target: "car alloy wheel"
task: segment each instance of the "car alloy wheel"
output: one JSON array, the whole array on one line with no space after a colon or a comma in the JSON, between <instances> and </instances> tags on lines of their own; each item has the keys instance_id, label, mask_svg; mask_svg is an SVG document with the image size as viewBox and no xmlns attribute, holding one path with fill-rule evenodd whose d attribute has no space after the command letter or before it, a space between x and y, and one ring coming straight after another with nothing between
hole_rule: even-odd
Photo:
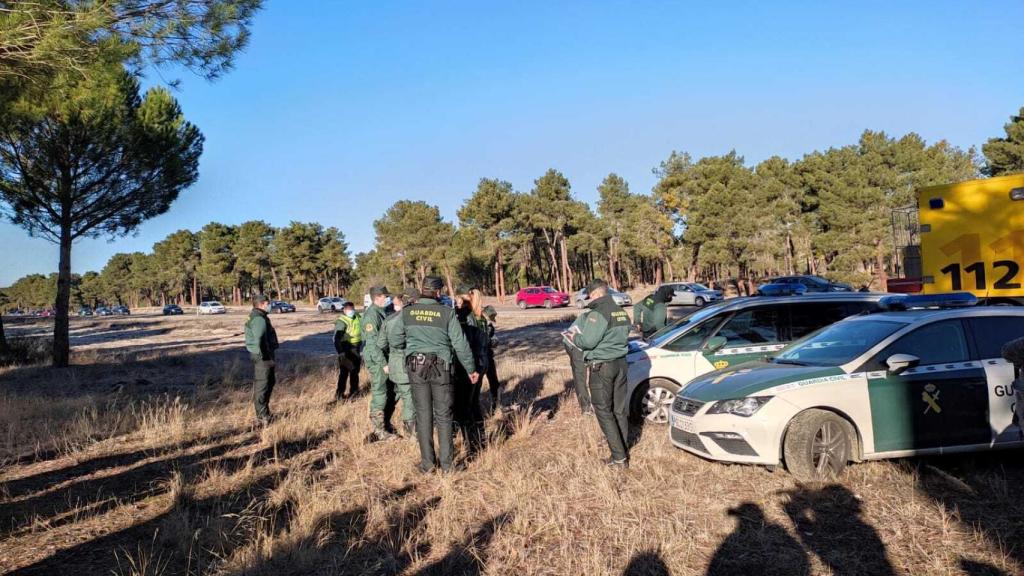
<instances>
[{"instance_id":1,"label":"car alloy wheel","mask_svg":"<svg viewBox=\"0 0 1024 576\"><path fill-rule=\"evenodd\" d=\"M706 302L705 301L703 297L696 297L694 301L694 305L699 308L704 306Z\"/></svg>"},{"instance_id":2,"label":"car alloy wheel","mask_svg":"<svg viewBox=\"0 0 1024 576\"><path fill-rule=\"evenodd\" d=\"M666 424L668 421L668 414L675 397L674 393L666 389L659 386L655 386L648 389L644 396L641 406L641 415L647 422L655 424Z\"/></svg>"},{"instance_id":3,"label":"car alloy wheel","mask_svg":"<svg viewBox=\"0 0 1024 576\"><path fill-rule=\"evenodd\" d=\"M846 440L845 433L837 422L830 420L825 420L819 427L814 437L811 450L812 454L812 461L818 478L834 478L846 466Z\"/></svg>"},{"instance_id":4,"label":"car alloy wheel","mask_svg":"<svg viewBox=\"0 0 1024 576\"><path fill-rule=\"evenodd\" d=\"M550 309L553 307L553 303L552 300L548 299L547 298L544 302L544 306L545 308Z\"/></svg>"},{"instance_id":5,"label":"car alloy wheel","mask_svg":"<svg viewBox=\"0 0 1024 576\"><path fill-rule=\"evenodd\" d=\"M525 300L522 300L517 303L517 304L520 309L524 310L527 308L527 304Z\"/></svg>"}]
</instances>

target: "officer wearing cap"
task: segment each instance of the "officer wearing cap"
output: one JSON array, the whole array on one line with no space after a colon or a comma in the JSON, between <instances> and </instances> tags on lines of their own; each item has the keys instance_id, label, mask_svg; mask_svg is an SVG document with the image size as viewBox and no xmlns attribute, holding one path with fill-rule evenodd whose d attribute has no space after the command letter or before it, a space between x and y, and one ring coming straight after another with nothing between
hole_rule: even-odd
<instances>
[{"instance_id":1,"label":"officer wearing cap","mask_svg":"<svg viewBox=\"0 0 1024 576\"><path fill-rule=\"evenodd\" d=\"M472 382L476 382L479 377L472 353L453 310L439 303L437 299L444 285L441 278L429 275L423 282L420 297L415 304L403 308L400 323L396 326L397 332L396 343L405 347L406 367L412 390L416 416L416 430L421 456L420 471L431 472L436 467L433 434L434 426L437 426L440 468L444 471L451 471L454 449L452 431L452 367L453 353L468 373Z\"/></svg>"},{"instance_id":2,"label":"officer wearing cap","mask_svg":"<svg viewBox=\"0 0 1024 576\"><path fill-rule=\"evenodd\" d=\"M378 334L378 345L387 356L388 379L394 386L396 399L402 403L401 415L405 432L410 438L415 438L415 410L413 404L408 375L405 366L405 342L399 342L398 327L401 322L401 311L405 306L413 304L419 296L419 291L413 288L409 288L400 295L394 296L392 300L393 312L385 318ZM393 411L393 403L389 402L388 408Z\"/></svg>"},{"instance_id":3,"label":"officer wearing cap","mask_svg":"<svg viewBox=\"0 0 1024 576\"><path fill-rule=\"evenodd\" d=\"M602 280L595 280L587 287L592 299L587 307L589 311L578 332L569 331L566 336L582 351L589 370L590 393L597 419L609 445L611 456L607 463L613 466L625 468L629 465L628 444L629 435L628 402L626 391L626 357L630 320L628 314L619 307L608 293L608 284Z\"/></svg>"},{"instance_id":4,"label":"officer wearing cap","mask_svg":"<svg viewBox=\"0 0 1024 576\"><path fill-rule=\"evenodd\" d=\"M335 397L335 401L339 401L357 394L359 390L359 374L361 365L360 352L360 346L362 342L362 332L361 317L355 310L354 302L346 301L343 306L341 316L336 320L333 341L338 356L337 360L339 371Z\"/></svg>"},{"instance_id":5,"label":"officer wearing cap","mask_svg":"<svg viewBox=\"0 0 1024 576\"><path fill-rule=\"evenodd\" d=\"M377 336L385 317L384 309L387 305L390 294L385 286L375 286L370 288L371 304L364 311L361 322L363 337L362 357L371 378L369 415L373 429L370 437L375 441L388 440L394 437L388 430L384 414L387 402L387 390L388 370L387 359L379 344Z\"/></svg>"},{"instance_id":6,"label":"officer wearing cap","mask_svg":"<svg viewBox=\"0 0 1024 576\"><path fill-rule=\"evenodd\" d=\"M253 402L258 423L266 426L271 421L271 413L269 409L269 400L276 381L275 358L276 350L279 346L278 339L267 312L271 302L263 293L254 297L252 301L253 307L246 322L244 331L245 345L250 354L254 367Z\"/></svg>"},{"instance_id":7,"label":"officer wearing cap","mask_svg":"<svg viewBox=\"0 0 1024 576\"><path fill-rule=\"evenodd\" d=\"M495 335L497 312L493 306L488 305L483 308L484 316L486 320L486 337L488 341L488 363L485 375L489 385L489 392L491 400L491 411L497 410L500 405L500 385L497 374L495 359L495 349L497 345L497 339Z\"/></svg>"},{"instance_id":8,"label":"officer wearing cap","mask_svg":"<svg viewBox=\"0 0 1024 576\"><path fill-rule=\"evenodd\" d=\"M648 338L660 329L665 327L667 322L667 302L671 301L675 291L670 286L661 286L654 292L635 304L633 308L633 322L637 327L637 331L641 333L644 339Z\"/></svg>"}]
</instances>

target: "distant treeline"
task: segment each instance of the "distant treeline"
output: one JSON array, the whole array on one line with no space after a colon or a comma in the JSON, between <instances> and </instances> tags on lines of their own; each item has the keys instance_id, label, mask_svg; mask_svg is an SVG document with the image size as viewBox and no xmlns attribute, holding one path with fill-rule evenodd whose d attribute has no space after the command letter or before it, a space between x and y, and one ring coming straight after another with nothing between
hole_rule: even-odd
<instances>
[{"instance_id":1,"label":"distant treeline","mask_svg":"<svg viewBox=\"0 0 1024 576\"><path fill-rule=\"evenodd\" d=\"M679 279L736 284L743 293L758 279L785 273L819 274L834 279L884 290L887 277L899 273L890 221L893 210L913 205L916 188L1024 170L1024 121L1017 115L1007 127L1007 138L992 139L984 146L985 164L973 148L965 151L942 141L929 145L915 133L898 138L866 130L856 144L810 153L793 162L776 156L750 167L736 152L693 160L688 154L674 152L654 170L659 179L650 194L631 193L627 182L613 172L599 185L596 211L574 197L569 180L553 168L538 178L529 192L516 191L508 181L484 178L457 212L458 223L444 221L438 208L421 201L398 200L375 224L375 249L351 257L343 232L336 228L298 221L279 229L259 220L232 226L212 222L196 232L181 229L154 245L151 253L115 254L101 271L74 277L73 299L76 304L123 303L134 306L217 298L238 304L257 290L294 300L329 295L361 294L372 283L398 287L417 284L428 274L441 274L450 286L470 282L493 294L507 295L526 285L547 284L571 292L597 276L607 278L618 288ZM29 275L4 290L11 307L48 307L55 297L56 276Z\"/></svg>"}]
</instances>

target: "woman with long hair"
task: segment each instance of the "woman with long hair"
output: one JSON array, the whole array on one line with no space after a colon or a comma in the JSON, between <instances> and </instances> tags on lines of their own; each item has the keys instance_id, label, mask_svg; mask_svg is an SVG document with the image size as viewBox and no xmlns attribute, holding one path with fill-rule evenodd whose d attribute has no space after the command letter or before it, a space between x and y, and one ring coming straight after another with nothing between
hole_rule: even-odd
<instances>
[{"instance_id":1,"label":"woman with long hair","mask_svg":"<svg viewBox=\"0 0 1024 576\"><path fill-rule=\"evenodd\" d=\"M483 444L483 413L480 406L481 378L474 384L470 380L465 370L457 364L454 381L454 415L470 453L477 451ZM458 289L456 296L456 313L473 354L478 373L485 374L488 368L489 346L483 309L483 295L480 289L464 286Z\"/></svg>"}]
</instances>

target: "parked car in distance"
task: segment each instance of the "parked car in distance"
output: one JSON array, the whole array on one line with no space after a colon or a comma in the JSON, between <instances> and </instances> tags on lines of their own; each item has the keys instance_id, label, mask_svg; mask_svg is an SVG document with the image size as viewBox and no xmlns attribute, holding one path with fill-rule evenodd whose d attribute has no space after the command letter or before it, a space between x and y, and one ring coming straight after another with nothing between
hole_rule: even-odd
<instances>
[{"instance_id":1,"label":"parked car in distance","mask_svg":"<svg viewBox=\"0 0 1024 576\"><path fill-rule=\"evenodd\" d=\"M295 306L290 303L283 301L279 301L275 300L271 302L270 311L274 313L292 313L296 312Z\"/></svg>"},{"instance_id":2,"label":"parked car in distance","mask_svg":"<svg viewBox=\"0 0 1024 576\"><path fill-rule=\"evenodd\" d=\"M615 303L619 306L627 306L632 305L631 297L627 294L609 287L608 291ZM576 308L584 308L590 301L589 295L585 287L574 295L574 300Z\"/></svg>"},{"instance_id":3,"label":"parked car in distance","mask_svg":"<svg viewBox=\"0 0 1024 576\"><path fill-rule=\"evenodd\" d=\"M95 309L95 314L99 316L108 316L113 315L113 311L108 306L102 306Z\"/></svg>"},{"instance_id":4,"label":"parked car in distance","mask_svg":"<svg viewBox=\"0 0 1024 576\"><path fill-rule=\"evenodd\" d=\"M768 284L775 285L800 285L804 286L807 292L846 292L853 291L853 288L848 284L829 281L828 279L819 276L807 275L796 275L792 276L785 276L771 279ZM764 285L758 288L760 292Z\"/></svg>"},{"instance_id":5,"label":"parked car in distance","mask_svg":"<svg viewBox=\"0 0 1024 576\"><path fill-rule=\"evenodd\" d=\"M111 308L111 312L115 315L129 315L131 314L130 310L127 306L123 305L118 305Z\"/></svg>"},{"instance_id":6,"label":"parked car in distance","mask_svg":"<svg viewBox=\"0 0 1024 576\"><path fill-rule=\"evenodd\" d=\"M538 306L542 306L546 308L550 308L568 306L570 299L569 294L557 290L549 286L541 286L537 287L527 287L519 290L514 298L517 306L522 309Z\"/></svg>"},{"instance_id":7,"label":"parked car in distance","mask_svg":"<svg viewBox=\"0 0 1024 576\"><path fill-rule=\"evenodd\" d=\"M847 318L792 344L774 356L696 378L684 387L671 407L670 439L675 446L712 460L773 466L783 464L800 481L833 480L851 462L922 455L983 451L1024 446L1021 424L1014 415L1014 366L1002 358L1002 345L1024 336L1024 310L1016 307L968 305L976 297L964 293L901 297L889 296L879 302L884 311Z\"/></svg>"},{"instance_id":8,"label":"parked car in distance","mask_svg":"<svg viewBox=\"0 0 1024 576\"><path fill-rule=\"evenodd\" d=\"M324 297L319 299L317 306L318 313L335 312L340 312L346 302L343 298L337 297Z\"/></svg>"},{"instance_id":9,"label":"parked car in distance","mask_svg":"<svg viewBox=\"0 0 1024 576\"><path fill-rule=\"evenodd\" d=\"M181 307L175 304L169 304L164 306L162 310L162 314L166 316L171 315L180 315L184 314L184 313Z\"/></svg>"},{"instance_id":10,"label":"parked car in distance","mask_svg":"<svg viewBox=\"0 0 1024 576\"><path fill-rule=\"evenodd\" d=\"M807 292L807 287L801 284L779 283L767 283L759 286L756 292L756 296L788 296L801 295Z\"/></svg>"},{"instance_id":11,"label":"parked car in distance","mask_svg":"<svg viewBox=\"0 0 1024 576\"><path fill-rule=\"evenodd\" d=\"M666 304L670 305L680 305L695 306L699 308L711 303L720 301L724 298L722 291L711 289L699 283L682 282L678 283L668 283L660 285L659 289L663 286L667 286L672 288L674 293L672 300Z\"/></svg>"},{"instance_id":12,"label":"parked car in distance","mask_svg":"<svg viewBox=\"0 0 1024 576\"><path fill-rule=\"evenodd\" d=\"M200 303L198 310L198 314L226 314L227 310L219 301L205 301Z\"/></svg>"},{"instance_id":13,"label":"parked car in distance","mask_svg":"<svg viewBox=\"0 0 1024 576\"><path fill-rule=\"evenodd\" d=\"M77 314L79 316L92 316L93 312L92 308L87 306L82 306L79 310Z\"/></svg>"},{"instance_id":14,"label":"parked car in distance","mask_svg":"<svg viewBox=\"0 0 1024 576\"><path fill-rule=\"evenodd\" d=\"M692 379L707 373L764 357L781 349L787 344L846 317L877 309L879 300L886 295L877 293L836 293L781 297L743 297L722 301L705 307L657 332L645 343L637 341L631 342L627 360L627 390L631 416L635 421L644 420L649 424L663 424L667 422L669 408L681 388Z\"/></svg>"}]
</instances>

